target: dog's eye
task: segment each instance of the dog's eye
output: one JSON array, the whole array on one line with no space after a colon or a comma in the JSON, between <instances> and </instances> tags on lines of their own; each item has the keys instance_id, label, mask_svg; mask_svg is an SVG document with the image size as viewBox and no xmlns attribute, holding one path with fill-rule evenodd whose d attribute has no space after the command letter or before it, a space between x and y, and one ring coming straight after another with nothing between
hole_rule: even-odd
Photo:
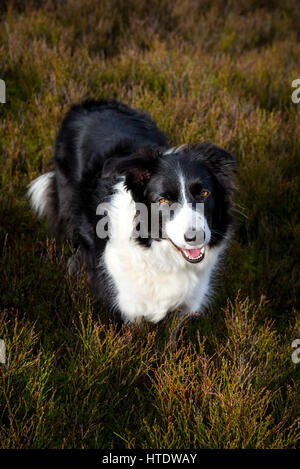
<instances>
[{"instance_id":1,"label":"dog's eye","mask_svg":"<svg viewBox=\"0 0 300 469\"><path fill-rule=\"evenodd\" d=\"M168 204L169 203L169 199L165 198L160 198L159 201L160 204Z\"/></svg>"},{"instance_id":2,"label":"dog's eye","mask_svg":"<svg viewBox=\"0 0 300 469\"><path fill-rule=\"evenodd\" d=\"M201 191L200 196L205 199L209 196L210 192L209 191L204 189L204 190Z\"/></svg>"}]
</instances>

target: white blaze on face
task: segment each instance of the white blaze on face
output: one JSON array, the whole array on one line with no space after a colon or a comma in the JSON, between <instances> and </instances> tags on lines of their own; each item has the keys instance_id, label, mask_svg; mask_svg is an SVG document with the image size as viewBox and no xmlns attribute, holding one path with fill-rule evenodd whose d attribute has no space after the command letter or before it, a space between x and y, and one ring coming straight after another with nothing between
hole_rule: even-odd
<instances>
[{"instance_id":1,"label":"white blaze on face","mask_svg":"<svg viewBox=\"0 0 300 469\"><path fill-rule=\"evenodd\" d=\"M211 236L211 232L204 214L204 204L200 203L196 204L196 208L193 208L191 203L188 203L186 196L185 185L183 176L180 174L181 196L181 204L177 204L177 208L173 220L167 222L166 227L166 233L169 239L179 248L188 249L200 247L209 242ZM189 242L185 239L185 235L192 238L192 237L196 236L195 240Z\"/></svg>"}]
</instances>

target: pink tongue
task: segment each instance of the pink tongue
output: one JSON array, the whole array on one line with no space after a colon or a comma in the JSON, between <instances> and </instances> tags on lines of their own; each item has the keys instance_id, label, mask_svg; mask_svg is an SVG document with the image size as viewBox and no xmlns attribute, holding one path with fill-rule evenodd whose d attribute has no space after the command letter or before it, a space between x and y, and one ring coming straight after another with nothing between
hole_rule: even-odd
<instances>
[{"instance_id":1,"label":"pink tongue","mask_svg":"<svg viewBox=\"0 0 300 469\"><path fill-rule=\"evenodd\" d=\"M199 248L197 249L190 249L192 250L183 249L184 252L190 257L195 258L199 257L201 253L201 249Z\"/></svg>"}]
</instances>

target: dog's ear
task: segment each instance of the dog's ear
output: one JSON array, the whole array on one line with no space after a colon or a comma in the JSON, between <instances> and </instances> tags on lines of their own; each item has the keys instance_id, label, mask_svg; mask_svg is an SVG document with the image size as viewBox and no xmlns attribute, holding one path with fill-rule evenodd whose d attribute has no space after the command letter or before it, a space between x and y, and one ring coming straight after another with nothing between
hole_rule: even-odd
<instances>
[{"instance_id":1,"label":"dog's ear","mask_svg":"<svg viewBox=\"0 0 300 469\"><path fill-rule=\"evenodd\" d=\"M235 188L235 174L237 171L237 162L236 157L226 150L219 147L218 146L207 141L203 143L195 145L192 148L195 152L200 160L204 162L207 167L210 168L214 176L219 184L223 189L224 192L230 197Z\"/></svg>"},{"instance_id":2,"label":"dog's ear","mask_svg":"<svg viewBox=\"0 0 300 469\"><path fill-rule=\"evenodd\" d=\"M236 157L226 150L221 148L207 141L206 142L192 146L192 150L196 153L197 157L210 169L218 185L219 189L227 200L231 202L232 194L236 188L235 181L235 174L237 171L237 162Z\"/></svg>"},{"instance_id":3,"label":"dog's ear","mask_svg":"<svg viewBox=\"0 0 300 469\"><path fill-rule=\"evenodd\" d=\"M143 186L150 178L155 168L157 162L161 155L161 152L157 149L146 147L131 155L127 156L113 156L107 159L104 163L102 171L102 178L107 178L116 175L126 175L127 184L133 184L137 186Z\"/></svg>"},{"instance_id":4,"label":"dog's ear","mask_svg":"<svg viewBox=\"0 0 300 469\"><path fill-rule=\"evenodd\" d=\"M193 146L193 148L204 162L215 172L220 172L224 174L229 176L234 174L237 170L237 162L236 157L226 150L219 147L218 146L207 141L203 143Z\"/></svg>"}]
</instances>

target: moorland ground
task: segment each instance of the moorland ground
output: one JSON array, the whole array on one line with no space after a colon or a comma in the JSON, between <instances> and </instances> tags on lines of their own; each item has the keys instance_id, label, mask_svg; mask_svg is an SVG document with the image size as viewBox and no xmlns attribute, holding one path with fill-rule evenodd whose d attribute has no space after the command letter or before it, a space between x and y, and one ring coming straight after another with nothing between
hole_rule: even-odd
<instances>
[{"instance_id":1,"label":"moorland ground","mask_svg":"<svg viewBox=\"0 0 300 469\"><path fill-rule=\"evenodd\" d=\"M300 160L299 106L291 101L291 82L300 76L300 11L297 1L139 0L106 0L26 1L2 1L0 8L0 77L6 82L7 102L0 105L0 221L1 259L0 282L0 338L6 340L7 364L0 364L0 448L299 448L300 432L300 365L292 362L292 341L300 336L299 304L297 300L300 226L298 217ZM176 319L170 318L161 325L128 328L122 335L115 332L105 312L93 301L83 272L71 278L66 274L66 263L72 247L66 243L56 242L47 233L45 223L34 216L25 197L27 184L47 169L52 158L55 136L64 114L71 104L85 99L113 97L150 113L174 144L210 140L236 154L239 163L238 188L235 198L236 232L219 277L215 298L205 315L186 322L173 343L168 339L176 327Z\"/></svg>"}]
</instances>

